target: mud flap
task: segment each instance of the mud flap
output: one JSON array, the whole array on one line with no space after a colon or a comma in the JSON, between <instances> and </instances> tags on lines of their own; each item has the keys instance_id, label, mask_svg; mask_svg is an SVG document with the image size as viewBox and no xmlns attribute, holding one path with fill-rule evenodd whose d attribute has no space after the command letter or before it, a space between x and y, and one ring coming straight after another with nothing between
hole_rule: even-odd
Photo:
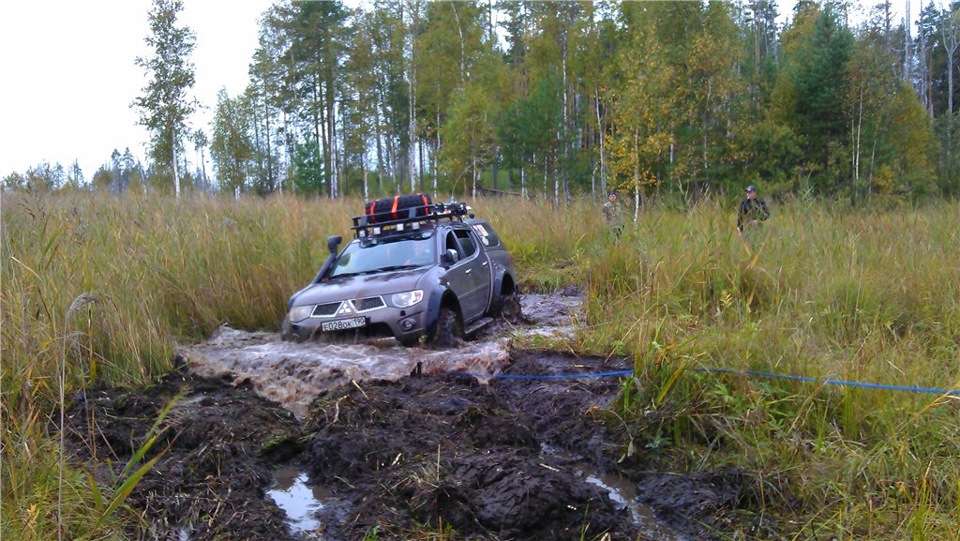
<instances>
[{"instance_id":1,"label":"mud flap","mask_svg":"<svg viewBox=\"0 0 960 541\"><path fill-rule=\"evenodd\" d=\"M443 298L447 290L444 288L438 288L438 289L430 293L429 298L424 329L425 329L427 336L431 333L439 318Z\"/></svg>"}]
</instances>

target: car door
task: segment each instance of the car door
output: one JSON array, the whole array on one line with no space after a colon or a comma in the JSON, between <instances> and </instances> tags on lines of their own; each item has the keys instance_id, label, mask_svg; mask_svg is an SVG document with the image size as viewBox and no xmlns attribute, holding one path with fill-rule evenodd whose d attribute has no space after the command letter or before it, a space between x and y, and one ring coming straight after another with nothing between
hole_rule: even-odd
<instances>
[{"instance_id":1,"label":"car door","mask_svg":"<svg viewBox=\"0 0 960 541\"><path fill-rule=\"evenodd\" d=\"M445 242L445 249L455 249L458 253L460 258L448 271L448 281L449 285L459 299L464 321L469 322L478 318L486 311L489 298L490 280L490 269L488 260L478 245L472 231L468 228L456 228L448 233Z\"/></svg>"}]
</instances>

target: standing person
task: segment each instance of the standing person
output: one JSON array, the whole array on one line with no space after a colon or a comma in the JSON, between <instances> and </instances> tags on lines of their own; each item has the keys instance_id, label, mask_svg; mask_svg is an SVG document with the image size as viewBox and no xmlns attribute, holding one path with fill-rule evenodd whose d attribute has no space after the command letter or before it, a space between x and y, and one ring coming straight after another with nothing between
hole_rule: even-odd
<instances>
[{"instance_id":1,"label":"standing person","mask_svg":"<svg viewBox=\"0 0 960 541\"><path fill-rule=\"evenodd\" d=\"M623 227L623 220L620 206L617 202L617 191L609 191L607 200L602 207L602 212L605 218L609 230L613 233L618 240L621 235Z\"/></svg>"},{"instance_id":2,"label":"standing person","mask_svg":"<svg viewBox=\"0 0 960 541\"><path fill-rule=\"evenodd\" d=\"M745 226L752 226L756 225L770 217L770 213L764 200L757 197L757 188L753 185L749 185L746 189L746 198L741 202L738 213L737 228L738 235L742 235Z\"/></svg>"}]
</instances>

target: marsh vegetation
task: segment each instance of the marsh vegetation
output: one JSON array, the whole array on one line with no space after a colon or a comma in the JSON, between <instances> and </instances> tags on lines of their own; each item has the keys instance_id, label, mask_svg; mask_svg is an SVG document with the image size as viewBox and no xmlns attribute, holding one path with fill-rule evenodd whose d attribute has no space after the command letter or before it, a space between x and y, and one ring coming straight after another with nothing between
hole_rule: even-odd
<instances>
[{"instance_id":1,"label":"marsh vegetation","mask_svg":"<svg viewBox=\"0 0 960 541\"><path fill-rule=\"evenodd\" d=\"M582 200L556 207L542 201L480 199L470 202L478 214L492 221L513 254L525 292L547 292L577 285L585 296L583 310L573 335L519 338L520 347L634 360L634 376L626 378L602 418L623 430L622 456L641 456L652 469L692 473L737 467L751 497L750 511L766 518L758 532L787 538L956 539L960 536L960 427L957 395L948 393L960 385L960 235L957 203L937 203L918 208L864 209L793 199L774 205L774 216L747 245L735 235L734 205L709 202L681 209L650 205L617 243L605 236L597 201ZM54 197L4 193L2 253L2 522L3 539L127 539L143 512L127 499L164 452L175 404L160 404L152 431L130 436L131 451L122 463L88 463L63 450L61 411L74 405L85 389L148 386L173 370L175 345L200 342L223 324L244 330L278 330L288 296L312 276L325 255L327 234L348 234L349 219L362 204L357 200L170 198L65 194ZM916 388L921 392L831 384L829 380ZM456 530L423 528L421 538L457 538ZM768 372L805 378L763 377ZM717 531L720 539L741 530Z\"/></svg>"}]
</instances>

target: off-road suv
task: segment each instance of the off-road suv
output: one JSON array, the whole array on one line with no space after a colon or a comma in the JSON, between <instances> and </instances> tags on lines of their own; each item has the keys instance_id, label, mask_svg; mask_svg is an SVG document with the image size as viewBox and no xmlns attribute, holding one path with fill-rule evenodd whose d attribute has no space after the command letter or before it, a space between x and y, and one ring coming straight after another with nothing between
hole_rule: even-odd
<instances>
[{"instance_id":1,"label":"off-road suv","mask_svg":"<svg viewBox=\"0 0 960 541\"><path fill-rule=\"evenodd\" d=\"M288 312L282 324L282 336L284 340L302 341L315 338L352 336L367 337L394 337L405 346L417 344L422 339L429 343L444 346L475 333L499 316L514 319L520 316L517 281L512 258L488 221L475 218L464 203L432 203L429 197L418 194L369 203L364 214L353 218L354 239L338 254L341 236L328 237L329 256L309 285L292 295L288 302Z\"/></svg>"}]
</instances>

